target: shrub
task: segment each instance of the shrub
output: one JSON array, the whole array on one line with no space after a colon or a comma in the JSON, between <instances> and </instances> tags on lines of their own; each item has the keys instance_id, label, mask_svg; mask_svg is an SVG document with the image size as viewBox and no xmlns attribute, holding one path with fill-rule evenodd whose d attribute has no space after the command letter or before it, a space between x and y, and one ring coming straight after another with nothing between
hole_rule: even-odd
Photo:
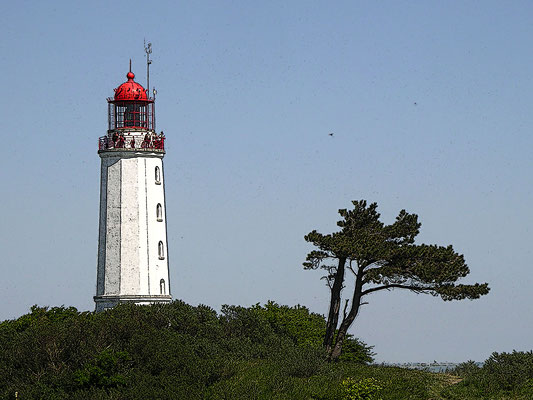
<instances>
[{"instance_id":1,"label":"shrub","mask_svg":"<svg viewBox=\"0 0 533 400\"><path fill-rule=\"evenodd\" d=\"M126 385L127 381L123 373L131 362L131 356L126 352L114 352L109 350L105 350L97 356L95 360L87 365L82 369L76 371L73 376L73 380L78 386L83 387L111 388Z\"/></svg>"},{"instance_id":2,"label":"shrub","mask_svg":"<svg viewBox=\"0 0 533 400\"><path fill-rule=\"evenodd\" d=\"M372 351L373 347L368 345L357 338L355 338L351 335L347 335L343 345L341 356L339 357L339 361L352 362L362 364L368 364L373 362L375 353Z\"/></svg>"},{"instance_id":3,"label":"shrub","mask_svg":"<svg viewBox=\"0 0 533 400\"><path fill-rule=\"evenodd\" d=\"M465 378L462 382L444 389L441 394L445 399L464 399L468 398L491 399L505 399L509 398L524 399L528 399L533 398L533 351L523 352L514 351L511 353L499 353L495 352L486 360L481 368L471 361L461 364L451 372Z\"/></svg>"},{"instance_id":4,"label":"shrub","mask_svg":"<svg viewBox=\"0 0 533 400\"><path fill-rule=\"evenodd\" d=\"M503 390L512 390L525 383L529 380L533 378L533 351L523 352L514 351L511 353L500 353L494 352L485 362L482 368L482 372L488 379L490 385Z\"/></svg>"},{"instance_id":5,"label":"shrub","mask_svg":"<svg viewBox=\"0 0 533 400\"><path fill-rule=\"evenodd\" d=\"M308 378L318 373L322 367L326 364L324 353L321 349L310 347L302 347L286 346L280 349L279 353L272 358L277 365L282 374L291 377L304 378Z\"/></svg>"},{"instance_id":6,"label":"shrub","mask_svg":"<svg viewBox=\"0 0 533 400\"><path fill-rule=\"evenodd\" d=\"M303 347L313 347L322 349L322 345L327 323L322 315L310 312L305 306L298 305L293 307L281 306L274 302L270 301L263 306L257 304L249 309L264 318L269 322L271 327L276 334L286 336L297 345ZM368 345L351 335L347 335L343 347L341 356L338 360L366 364L373 362L374 353L372 351L373 347Z\"/></svg>"},{"instance_id":7,"label":"shrub","mask_svg":"<svg viewBox=\"0 0 533 400\"><path fill-rule=\"evenodd\" d=\"M275 333L289 337L296 345L310 347L321 347L326 327L326 323L324 317L318 314L310 312L306 307L299 305L293 307L289 307L285 305L281 306L274 302L270 301L261 307L259 303L252 307L251 310L268 321Z\"/></svg>"},{"instance_id":8,"label":"shrub","mask_svg":"<svg viewBox=\"0 0 533 400\"><path fill-rule=\"evenodd\" d=\"M469 377L474 375L478 373L481 369L474 361L470 360L469 361L461 363L451 370L448 371L448 373L459 376L463 378Z\"/></svg>"},{"instance_id":9,"label":"shrub","mask_svg":"<svg viewBox=\"0 0 533 400\"><path fill-rule=\"evenodd\" d=\"M370 377L356 381L354 379L350 378L345 379L342 383L345 391L345 400L371 400L378 399L377 395L379 391L383 388L375 378Z\"/></svg>"}]
</instances>

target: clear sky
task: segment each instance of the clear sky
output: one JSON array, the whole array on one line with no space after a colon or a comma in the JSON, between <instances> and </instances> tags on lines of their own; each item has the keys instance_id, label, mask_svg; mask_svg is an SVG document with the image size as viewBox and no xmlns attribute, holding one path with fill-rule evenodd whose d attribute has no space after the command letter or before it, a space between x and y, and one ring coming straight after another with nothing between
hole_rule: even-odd
<instances>
[{"instance_id":1,"label":"clear sky","mask_svg":"<svg viewBox=\"0 0 533 400\"><path fill-rule=\"evenodd\" d=\"M107 131L107 98L125 78L130 57L139 82L145 84L144 38L154 43L150 83L157 88L157 128L167 135L165 165L170 272L173 296L194 305L204 303L218 310L222 304L249 305L270 300L289 305L302 304L319 313L326 314L329 295L319 272L301 269L310 247L302 237L314 228L326 234L336 229L337 211L359 198L378 203L384 222L391 223L401 208L418 214L422 224L419 242L453 245L466 259L472 272L465 282L490 282L491 294L477 301L445 302L433 297L397 291L371 295L351 331L376 349L378 362L484 360L493 352L533 349L532 275L533 69L533 3L526 1L364 1L325 1L71 2L9 1L2 6L0 46L3 95L0 100L2 126L0 250L0 320L25 314L31 305L72 305L82 310L94 309L100 173L96 139Z\"/></svg>"}]
</instances>

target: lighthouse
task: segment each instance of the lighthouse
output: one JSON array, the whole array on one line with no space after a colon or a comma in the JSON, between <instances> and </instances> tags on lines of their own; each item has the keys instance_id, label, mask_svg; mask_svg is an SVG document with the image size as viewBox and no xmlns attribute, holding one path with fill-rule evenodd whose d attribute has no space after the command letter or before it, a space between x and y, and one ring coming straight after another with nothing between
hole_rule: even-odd
<instances>
[{"instance_id":1,"label":"lighthouse","mask_svg":"<svg viewBox=\"0 0 533 400\"><path fill-rule=\"evenodd\" d=\"M96 295L94 299L97 311L102 311L118 304L128 302L139 304L171 302L167 241L165 187L163 160L165 153L165 138L162 131L159 135L155 129L155 101L140 84L136 82L130 66L126 81L115 89L114 96L108 99L108 130L106 135L99 138L98 153L101 159L100 205Z\"/></svg>"}]
</instances>

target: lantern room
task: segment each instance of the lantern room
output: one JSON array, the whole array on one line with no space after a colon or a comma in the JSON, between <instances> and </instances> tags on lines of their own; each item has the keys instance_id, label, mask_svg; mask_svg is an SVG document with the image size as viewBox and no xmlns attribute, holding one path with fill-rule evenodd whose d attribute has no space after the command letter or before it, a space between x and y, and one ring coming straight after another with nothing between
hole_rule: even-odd
<instances>
[{"instance_id":1,"label":"lantern room","mask_svg":"<svg viewBox=\"0 0 533 400\"><path fill-rule=\"evenodd\" d=\"M147 92L140 84L134 81L135 75L130 71L127 75L127 81L123 83L115 89L115 94L113 98L108 98L108 109L109 131L126 129L132 130L146 130L155 131L154 99L148 97Z\"/></svg>"}]
</instances>

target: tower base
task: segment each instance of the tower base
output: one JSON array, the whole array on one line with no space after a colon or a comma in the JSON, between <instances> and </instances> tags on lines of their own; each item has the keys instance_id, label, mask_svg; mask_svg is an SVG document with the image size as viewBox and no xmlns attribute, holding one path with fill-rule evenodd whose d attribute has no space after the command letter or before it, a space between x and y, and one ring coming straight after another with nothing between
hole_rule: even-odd
<instances>
[{"instance_id":1,"label":"tower base","mask_svg":"<svg viewBox=\"0 0 533 400\"><path fill-rule=\"evenodd\" d=\"M169 303L172 301L172 297L169 295L151 295L147 296L139 295L130 295L122 296L118 295L114 296L107 296L94 296L93 298L96 304L95 312L99 312L104 311L117 305L123 303L133 303L137 305L148 305L158 303Z\"/></svg>"}]
</instances>

